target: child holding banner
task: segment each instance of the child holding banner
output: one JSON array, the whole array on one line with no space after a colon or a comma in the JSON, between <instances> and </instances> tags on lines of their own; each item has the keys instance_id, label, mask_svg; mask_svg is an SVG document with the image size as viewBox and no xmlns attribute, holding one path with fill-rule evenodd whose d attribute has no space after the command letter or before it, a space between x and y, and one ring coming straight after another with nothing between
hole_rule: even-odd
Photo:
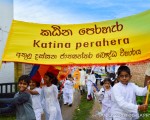
<instances>
[{"instance_id":1,"label":"child holding banner","mask_svg":"<svg viewBox=\"0 0 150 120\"><path fill-rule=\"evenodd\" d=\"M129 82L132 76L131 77L131 73L129 67L125 66L120 66L118 69L118 77L119 83L115 84L112 89L112 103L111 112L113 119L114 120L135 120L139 118L139 114L138 111L146 111L148 107L149 106L145 104L141 105L137 105L136 102L136 95L141 96L145 96L147 91L147 85L146 87L143 88L139 87L133 83ZM150 83L146 84L148 85Z\"/></svg>"}]
</instances>

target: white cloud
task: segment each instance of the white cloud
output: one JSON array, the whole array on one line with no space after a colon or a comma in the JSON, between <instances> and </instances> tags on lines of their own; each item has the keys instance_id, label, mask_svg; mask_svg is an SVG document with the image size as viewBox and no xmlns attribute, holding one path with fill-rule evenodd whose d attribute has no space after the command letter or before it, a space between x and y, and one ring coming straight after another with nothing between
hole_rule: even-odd
<instances>
[{"instance_id":1,"label":"white cloud","mask_svg":"<svg viewBox=\"0 0 150 120\"><path fill-rule=\"evenodd\" d=\"M94 18L90 15L83 16L79 13L71 13L73 12L66 10L68 9L61 8L56 6L56 7L49 5L49 7L48 8L43 5L44 4L32 3L36 1L33 1L29 3L24 3L20 2L14 3L14 19L21 20L21 21L36 22L41 23L58 24L64 24L81 23L90 22L95 21Z\"/></svg>"},{"instance_id":2,"label":"white cloud","mask_svg":"<svg viewBox=\"0 0 150 120\"><path fill-rule=\"evenodd\" d=\"M148 9L150 4L147 4L143 2L141 5L140 2L139 2L133 0L133 1L128 0L128 1L119 2L119 0L113 0L115 1L109 0L60 0L55 0L57 1L49 0L23 0L14 0L14 19L25 21L42 23L57 24L66 24L92 22L105 20L123 17L138 13L142 11L143 10ZM136 6L134 3L137 2L136 3ZM133 8L133 3L134 5L134 7ZM143 8L142 10L140 9Z\"/></svg>"}]
</instances>

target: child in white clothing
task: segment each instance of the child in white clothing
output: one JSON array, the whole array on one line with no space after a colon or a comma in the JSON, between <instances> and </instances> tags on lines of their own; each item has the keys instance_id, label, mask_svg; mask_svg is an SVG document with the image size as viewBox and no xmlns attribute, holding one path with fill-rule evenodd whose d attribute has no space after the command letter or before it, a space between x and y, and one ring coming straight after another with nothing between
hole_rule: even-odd
<instances>
[{"instance_id":1,"label":"child in white clothing","mask_svg":"<svg viewBox=\"0 0 150 120\"><path fill-rule=\"evenodd\" d=\"M63 93L63 94L64 105L68 104L71 108L72 105L73 99L73 94L74 86L73 88L74 84L73 77L72 78L71 74L69 74L67 79L64 84Z\"/></svg>"},{"instance_id":2,"label":"child in white clothing","mask_svg":"<svg viewBox=\"0 0 150 120\"><path fill-rule=\"evenodd\" d=\"M46 86L43 86L42 89L41 95L41 99L45 114L46 118L46 120L62 120L62 116L60 106L58 99L58 89L56 85L53 84L56 83L57 83L57 79L56 78L52 73L49 72L45 73L44 78L44 79L46 82Z\"/></svg>"},{"instance_id":3,"label":"child in white clothing","mask_svg":"<svg viewBox=\"0 0 150 120\"><path fill-rule=\"evenodd\" d=\"M97 82L96 81L95 75L93 73L92 75L91 69L88 69L87 72L86 78L87 92L87 100L92 100L93 98L93 83Z\"/></svg>"},{"instance_id":4,"label":"child in white clothing","mask_svg":"<svg viewBox=\"0 0 150 120\"><path fill-rule=\"evenodd\" d=\"M31 94L32 102L32 106L34 110L36 118L36 120L41 120L41 117L43 113L43 110L40 99L41 92L40 83L42 78L41 77L38 71L31 79L29 84L30 88L29 90L28 88L29 93Z\"/></svg>"},{"instance_id":5,"label":"child in white clothing","mask_svg":"<svg viewBox=\"0 0 150 120\"><path fill-rule=\"evenodd\" d=\"M146 111L148 107L149 106L145 104L141 105L137 105L136 102L136 95L141 96L145 96L147 92L147 86L143 88L141 87L139 87L133 83L129 82L132 76L131 77L131 73L129 67L125 66L120 66L118 69L118 77L119 83L115 84L112 89L112 102L111 112L113 119L114 120L137 120L139 118L138 111ZM149 82L146 84L149 85Z\"/></svg>"},{"instance_id":6,"label":"child in white clothing","mask_svg":"<svg viewBox=\"0 0 150 120\"><path fill-rule=\"evenodd\" d=\"M112 120L111 113L111 104L112 106L111 97L112 92L111 89L111 82L110 78L105 78L103 83L104 83L102 88L101 88L99 92L94 89L94 91L95 95L101 97L99 98L100 102L101 104L102 102L102 111L104 120Z\"/></svg>"}]
</instances>

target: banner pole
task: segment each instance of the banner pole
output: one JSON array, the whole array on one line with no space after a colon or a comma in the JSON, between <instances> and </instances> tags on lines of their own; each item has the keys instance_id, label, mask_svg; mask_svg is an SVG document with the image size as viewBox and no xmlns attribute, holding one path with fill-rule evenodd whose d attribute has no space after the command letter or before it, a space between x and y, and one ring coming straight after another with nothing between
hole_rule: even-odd
<instances>
[{"instance_id":1,"label":"banner pole","mask_svg":"<svg viewBox=\"0 0 150 120\"><path fill-rule=\"evenodd\" d=\"M148 103L150 91L150 85L148 85L148 89L145 102L146 106Z\"/></svg>"}]
</instances>

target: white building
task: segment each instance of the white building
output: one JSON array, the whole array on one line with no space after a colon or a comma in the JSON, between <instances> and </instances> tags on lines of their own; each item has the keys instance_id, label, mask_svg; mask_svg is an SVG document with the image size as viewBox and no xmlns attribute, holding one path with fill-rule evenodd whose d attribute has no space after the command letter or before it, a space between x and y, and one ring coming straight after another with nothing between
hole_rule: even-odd
<instances>
[{"instance_id":1,"label":"white building","mask_svg":"<svg viewBox=\"0 0 150 120\"><path fill-rule=\"evenodd\" d=\"M0 61L2 58L2 56L4 49L8 34L11 24L13 17L13 0L0 0ZM0 69L0 83L3 83L14 82L14 63L3 63L1 68Z\"/></svg>"}]
</instances>

